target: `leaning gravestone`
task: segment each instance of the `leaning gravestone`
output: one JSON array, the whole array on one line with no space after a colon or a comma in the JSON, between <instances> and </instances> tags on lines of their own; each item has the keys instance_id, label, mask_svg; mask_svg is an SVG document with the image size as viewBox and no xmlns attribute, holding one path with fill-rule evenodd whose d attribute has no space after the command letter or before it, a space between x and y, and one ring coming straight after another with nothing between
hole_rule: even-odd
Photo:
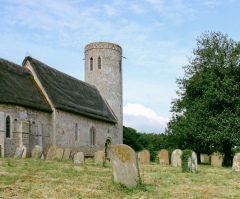
<instances>
[{"instance_id":1,"label":"leaning gravestone","mask_svg":"<svg viewBox=\"0 0 240 199\"><path fill-rule=\"evenodd\" d=\"M124 184L128 187L132 187L136 186L139 181L139 176L140 178L139 171L137 157L135 151L130 147L126 145L122 144L116 146L111 150L110 155L114 179L116 182L120 182Z\"/></svg>"},{"instance_id":2,"label":"leaning gravestone","mask_svg":"<svg viewBox=\"0 0 240 199\"><path fill-rule=\"evenodd\" d=\"M141 156L140 161L140 162L146 164L150 164L150 154L148 150L143 150L141 153L140 158Z\"/></svg>"},{"instance_id":3,"label":"leaning gravestone","mask_svg":"<svg viewBox=\"0 0 240 199\"><path fill-rule=\"evenodd\" d=\"M223 159L222 154L218 152L214 152L211 156L211 165L214 166L222 166L222 163Z\"/></svg>"},{"instance_id":4,"label":"leaning gravestone","mask_svg":"<svg viewBox=\"0 0 240 199\"><path fill-rule=\"evenodd\" d=\"M105 153L102 151L97 151L96 153L95 151L94 157L95 163L101 165L101 166L105 164Z\"/></svg>"},{"instance_id":5,"label":"leaning gravestone","mask_svg":"<svg viewBox=\"0 0 240 199\"><path fill-rule=\"evenodd\" d=\"M162 164L170 165L169 164L169 158L168 151L164 149L163 149L161 150L160 150L158 155L159 159L159 163Z\"/></svg>"},{"instance_id":6,"label":"leaning gravestone","mask_svg":"<svg viewBox=\"0 0 240 199\"><path fill-rule=\"evenodd\" d=\"M233 171L240 171L240 153L237 153L234 157L233 162L233 166L232 167Z\"/></svg>"},{"instance_id":7,"label":"leaning gravestone","mask_svg":"<svg viewBox=\"0 0 240 199\"><path fill-rule=\"evenodd\" d=\"M63 158L61 159L66 160L68 160L70 156L71 150L71 148L67 147L65 147L64 150Z\"/></svg>"},{"instance_id":8,"label":"leaning gravestone","mask_svg":"<svg viewBox=\"0 0 240 199\"><path fill-rule=\"evenodd\" d=\"M181 166L181 158L182 150L178 149L177 149L172 152L171 161L172 166L176 167Z\"/></svg>"},{"instance_id":9,"label":"leaning gravestone","mask_svg":"<svg viewBox=\"0 0 240 199\"><path fill-rule=\"evenodd\" d=\"M27 147L23 145L22 147L23 149L22 158L26 158L27 154L27 150L29 149L25 148Z\"/></svg>"},{"instance_id":10,"label":"leaning gravestone","mask_svg":"<svg viewBox=\"0 0 240 199\"><path fill-rule=\"evenodd\" d=\"M21 147L19 148L17 148L15 153L14 158L21 158L22 156L23 150L25 150Z\"/></svg>"},{"instance_id":11,"label":"leaning gravestone","mask_svg":"<svg viewBox=\"0 0 240 199\"><path fill-rule=\"evenodd\" d=\"M60 148L59 147L56 151L55 156L54 154L53 159L58 160L62 160L63 155L64 151L64 149Z\"/></svg>"},{"instance_id":12,"label":"leaning gravestone","mask_svg":"<svg viewBox=\"0 0 240 199\"><path fill-rule=\"evenodd\" d=\"M41 146L37 145L33 148L31 155L32 158L41 158L43 150Z\"/></svg>"},{"instance_id":13,"label":"leaning gravestone","mask_svg":"<svg viewBox=\"0 0 240 199\"><path fill-rule=\"evenodd\" d=\"M48 151L46 159L53 159L54 156L56 152L56 148L53 146L51 146Z\"/></svg>"},{"instance_id":14,"label":"leaning gravestone","mask_svg":"<svg viewBox=\"0 0 240 199\"><path fill-rule=\"evenodd\" d=\"M75 154L74 157L74 163L77 164L84 164L85 163L85 159L84 154L83 152L79 152Z\"/></svg>"}]
</instances>

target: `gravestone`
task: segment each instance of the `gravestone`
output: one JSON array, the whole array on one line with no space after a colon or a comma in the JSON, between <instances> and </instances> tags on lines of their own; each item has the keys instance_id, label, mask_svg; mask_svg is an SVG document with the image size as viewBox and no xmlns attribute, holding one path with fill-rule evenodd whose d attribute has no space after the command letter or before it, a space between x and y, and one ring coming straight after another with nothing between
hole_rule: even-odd
<instances>
[{"instance_id":1,"label":"gravestone","mask_svg":"<svg viewBox=\"0 0 240 199\"><path fill-rule=\"evenodd\" d=\"M17 148L15 153L14 158L21 158L22 156L23 150L25 150L21 147L19 148Z\"/></svg>"},{"instance_id":2,"label":"gravestone","mask_svg":"<svg viewBox=\"0 0 240 199\"><path fill-rule=\"evenodd\" d=\"M169 164L169 158L168 151L164 149L163 149L161 150L160 150L158 155L159 159L159 163L162 164L170 165Z\"/></svg>"},{"instance_id":3,"label":"gravestone","mask_svg":"<svg viewBox=\"0 0 240 199\"><path fill-rule=\"evenodd\" d=\"M29 150L25 147L27 146L22 146L23 149L22 158L26 158L27 154L27 150Z\"/></svg>"},{"instance_id":4,"label":"gravestone","mask_svg":"<svg viewBox=\"0 0 240 199\"><path fill-rule=\"evenodd\" d=\"M214 152L211 156L211 165L214 166L222 166L222 163L223 159L222 154L217 151L218 152Z\"/></svg>"},{"instance_id":5,"label":"gravestone","mask_svg":"<svg viewBox=\"0 0 240 199\"><path fill-rule=\"evenodd\" d=\"M201 161L201 163L208 163L209 161L209 156L206 154L202 154L200 155Z\"/></svg>"},{"instance_id":6,"label":"gravestone","mask_svg":"<svg viewBox=\"0 0 240 199\"><path fill-rule=\"evenodd\" d=\"M141 156L140 161L141 163L146 164L150 164L150 154L148 150L143 150L141 153L140 158Z\"/></svg>"},{"instance_id":7,"label":"gravestone","mask_svg":"<svg viewBox=\"0 0 240 199\"><path fill-rule=\"evenodd\" d=\"M56 151L55 156L54 154L53 159L58 160L62 160L63 155L64 151L64 149L60 148L59 147Z\"/></svg>"},{"instance_id":8,"label":"gravestone","mask_svg":"<svg viewBox=\"0 0 240 199\"><path fill-rule=\"evenodd\" d=\"M171 165L175 167L181 166L181 158L182 150L178 149L177 149L172 152L171 161Z\"/></svg>"},{"instance_id":9,"label":"gravestone","mask_svg":"<svg viewBox=\"0 0 240 199\"><path fill-rule=\"evenodd\" d=\"M53 146L51 146L48 151L46 159L53 159L53 157L54 157L56 152L56 148Z\"/></svg>"},{"instance_id":10,"label":"gravestone","mask_svg":"<svg viewBox=\"0 0 240 199\"><path fill-rule=\"evenodd\" d=\"M75 154L74 157L74 163L77 164L84 164L85 163L85 159L84 154L83 152L79 152Z\"/></svg>"},{"instance_id":11,"label":"gravestone","mask_svg":"<svg viewBox=\"0 0 240 199\"><path fill-rule=\"evenodd\" d=\"M43 150L43 148L41 146L37 145L33 148L31 155L32 158L41 158Z\"/></svg>"},{"instance_id":12,"label":"gravestone","mask_svg":"<svg viewBox=\"0 0 240 199\"><path fill-rule=\"evenodd\" d=\"M140 174L139 173L138 162L136 154L134 150L130 147L126 145L122 144L116 146L111 150L110 155L111 162L114 179L116 182L120 182L124 184L128 187L132 187L136 186L139 181Z\"/></svg>"},{"instance_id":13,"label":"gravestone","mask_svg":"<svg viewBox=\"0 0 240 199\"><path fill-rule=\"evenodd\" d=\"M138 159L142 158L141 157L141 152L138 152Z\"/></svg>"},{"instance_id":14,"label":"gravestone","mask_svg":"<svg viewBox=\"0 0 240 199\"><path fill-rule=\"evenodd\" d=\"M105 153L102 151L97 151L96 153L95 151L94 157L95 163L101 165L101 166L105 164Z\"/></svg>"},{"instance_id":15,"label":"gravestone","mask_svg":"<svg viewBox=\"0 0 240 199\"><path fill-rule=\"evenodd\" d=\"M195 173L197 170L197 155L193 150L192 154L192 158L189 158L188 163L188 167L191 167L193 173Z\"/></svg>"},{"instance_id":16,"label":"gravestone","mask_svg":"<svg viewBox=\"0 0 240 199\"><path fill-rule=\"evenodd\" d=\"M233 166L232 167L233 171L238 171L239 173L240 169L240 153L237 153L234 157L233 162Z\"/></svg>"},{"instance_id":17,"label":"gravestone","mask_svg":"<svg viewBox=\"0 0 240 199\"><path fill-rule=\"evenodd\" d=\"M65 147L64 150L63 158L61 159L66 160L68 160L70 156L71 152L71 148L67 147Z\"/></svg>"}]
</instances>

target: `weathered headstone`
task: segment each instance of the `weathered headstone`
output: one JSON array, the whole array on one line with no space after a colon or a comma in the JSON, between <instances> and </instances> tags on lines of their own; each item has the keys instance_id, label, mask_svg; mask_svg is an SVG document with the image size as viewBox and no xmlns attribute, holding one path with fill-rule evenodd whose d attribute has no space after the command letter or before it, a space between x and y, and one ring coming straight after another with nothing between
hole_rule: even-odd
<instances>
[{"instance_id":1,"label":"weathered headstone","mask_svg":"<svg viewBox=\"0 0 240 199\"><path fill-rule=\"evenodd\" d=\"M122 144L116 146L111 150L110 155L114 179L116 182L120 182L124 184L128 187L132 187L136 186L139 181L139 176L140 178L139 171L137 157L135 151L130 147L126 145Z\"/></svg>"},{"instance_id":2,"label":"weathered headstone","mask_svg":"<svg viewBox=\"0 0 240 199\"><path fill-rule=\"evenodd\" d=\"M171 165L175 167L181 166L181 158L182 150L178 149L177 149L172 152L171 161Z\"/></svg>"},{"instance_id":3,"label":"weathered headstone","mask_svg":"<svg viewBox=\"0 0 240 199\"><path fill-rule=\"evenodd\" d=\"M138 159L142 158L141 157L141 152L138 152Z\"/></svg>"},{"instance_id":4,"label":"weathered headstone","mask_svg":"<svg viewBox=\"0 0 240 199\"><path fill-rule=\"evenodd\" d=\"M105 163L105 153L102 151L97 151L96 153L95 151L94 157L95 163L100 165L104 165Z\"/></svg>"},{"instance_id":5,"label":"weathered headstone","mask_svg":"<svg viewBox=\"0 0 240 199\"><path fill-rule=\"evenodd\" d=\"M234 157L233 162L233 166L232 167L233 171L238 171L239 173L240 169L240 153L237 153Z\"/></svg>"},{"instance_id":6,"label":"weathered headstone","mask_svg":"<svg viewBox=\"0 0 240 199\"><path fill-rule=\"evenodd\" d=\"M23 149L22 158L26 158L27 154L27 150L29 150L25 147L27 146L22 146Z\"/></svg>"},{"instance_id":7,"label":"weathered headstone","mask_svg":"<svg viewBox=\"0 0 240 199\"><path fill-rule=\"evenodd\" d=\"M163 149L161 150L160 150L158 155L159 159L159 163L162 164L170 165L169 164L169 158L168 151L164 149Z\"/></svg>"},{"instance_id":8,"label":"weathered headstone","mask_svg":"<svg viewBox=\"0 0 240 199\"><path fill-rule=\"evenodd\" d=\"M66 160L68 160L70 156L71 150L71 148L67 147L65 147L64 150L63 158L61 159Z\"/></svg>"},{"instance_id":9,"label":"weathered headstone","mask_svg":"<svg viewBox=\"0 0 240 199\"><path fill-rule=\"evenodd\" d=\"M200 155L201 161L201 163L208 163L209 161L209 156L206 154L202 154Z\"/></svg>"},{"instance_id":10,"label":"weathered headstone","mask_svg":"<svg viewBox=\"0 0 240 199\"><path fill-rule=\"evenodd\" d=\"M19 148L17 148L15 153L14 158L21 158L22 156L23 150L25 150L21 147Z\"/></svg>"},{"instance_id":11,"label":"weathered headstone","mask_svg":"<svg viewBox=\"0 0 240 199\"><path fill-rule=\"evenodd\" d=\"M192 158L189 158L188 163L188 168L189 166L194 174L197 170L197 155L193 150L192 154Z\"/></svg>"},{"instance_id":12,"label":"weathered headstone","mask_svg":"<svg viewBox=\"0 0 240 199\"><path fill-rule=\"evenodd\" d=\"M223 159L222 154L218 152L214 152L211 156L211 165L214 166L222 166L222 163Z\"/></svg>"},{"instance_id":13,"label":"weathered headstone","mask_svg":"<svg viewBox=\"0 0 240 199\"><path fill-rule=\"evenodd\" d=\"M77 164L84 164L85 163L85 159L84 154L83 152L79 152L75 154L74 157L74 163Z\"/></svg>"},{"instance_id":14,"label":"weathered headstone","mask_svg":"<svg viewBox=\"0 0 240 199\"><path fill-rule=\"evenodd\" d=\"M48 151L46 159L53 159L53 157L54 157L56 152L56 148L53 146L51 146Z\"/></svg>"},{"instance_id":15,"label":"weathered headstone","mask_svg":"<svg viewBox=\"0 0 240 199\"><path fill-rule=\"evenodd\" d=\"M63 155L64 151L64 149L62 148L58 148L56 151L55 156L54 154L53 159L58 160L62 160Z\"/></svg>"},{"instance_id":16,"label":"weathered headstone","mask_svg":"<svg viewBox=\"0 0 240 199\"><path fill-rule=\"evenodd\" d=\"M32 158L41 158L43 150L43 148L41 146L37 145L33 148L31 155Z\"/></svg>"},{"instance_id":17,"label":"weathered headstone","mask_svg":"<svg viewBox=\"0 0 240 199\"><path fill-rule=\"evenodd\" d=\"M148 150L144 150L142 151L140 157L141 155L140 162L146 164L150 164L150 154Z\"/></svg>"}]
</instances>

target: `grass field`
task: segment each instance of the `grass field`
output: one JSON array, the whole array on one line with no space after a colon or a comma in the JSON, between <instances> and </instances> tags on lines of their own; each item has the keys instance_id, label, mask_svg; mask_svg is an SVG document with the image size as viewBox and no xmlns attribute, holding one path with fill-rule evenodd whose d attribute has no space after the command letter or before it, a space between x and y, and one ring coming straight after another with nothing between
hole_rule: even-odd
<instances>
[{"instance_id":1,"label":"grass field","mask_svg":"<svg viewBox=\"0 0 240 199\"><path fill-rule=\"evenodd\" d=\"M240 198L240 173L233 172L231 168L221 167L223 168L215 168L209 165L198 165L199 172L195 174L189 173L182 173L181 168L176 168L169 166L164 166L156 164L148 165L139 164L142 182L135 188L130 189L120 184L116 183L112 180L112 174L110 164L105 167L95 166L92 159L87 159L85 165L75 166L71 160L65 162L61 162L48 160L24 159L0 158L0 198L139 198L137 199L146 198Z\"/></svg>"}]
</instances>

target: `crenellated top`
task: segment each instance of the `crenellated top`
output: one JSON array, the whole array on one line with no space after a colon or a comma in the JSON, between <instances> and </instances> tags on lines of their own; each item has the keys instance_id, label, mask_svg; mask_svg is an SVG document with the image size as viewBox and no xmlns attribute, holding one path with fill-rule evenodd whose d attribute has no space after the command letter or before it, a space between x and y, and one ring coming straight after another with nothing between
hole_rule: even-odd
<instances>
[{"instance_id":1,"label":"crenellated top","mask_svg":"<svg viewBox=\"0 0 240 199\"><path fill-rule=\"evenodd\" d=\"M92 49L110 49L118 51L121 53L122 53L122 49L121 46L118 45L113 43L103 42L93 42L95 43L91 43L85 46L85 52Z\"/></svg>"}]
</instances>

